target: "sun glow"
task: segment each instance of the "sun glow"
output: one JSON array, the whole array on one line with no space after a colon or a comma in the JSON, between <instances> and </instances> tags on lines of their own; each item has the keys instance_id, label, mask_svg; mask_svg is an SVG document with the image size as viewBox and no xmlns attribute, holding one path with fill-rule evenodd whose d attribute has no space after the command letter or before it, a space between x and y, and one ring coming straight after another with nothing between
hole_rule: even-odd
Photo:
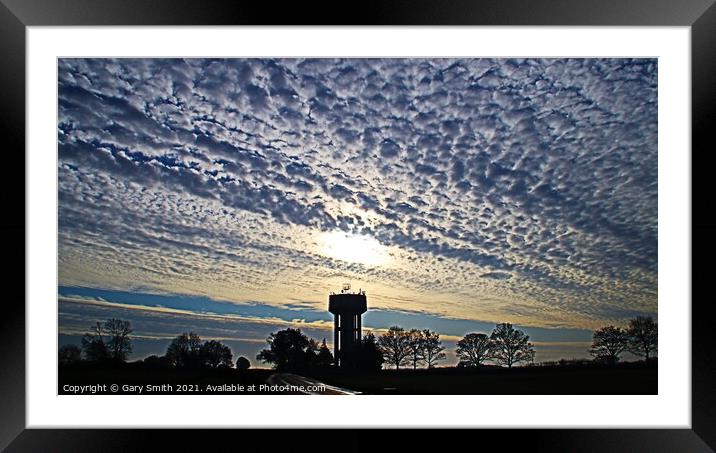
<instances>
[{"instance_id":1,"label":"sun glow","mask_svg":"<svg viewBox=\"0 0 716 453\"><path fill-rule=\"evenodd\" d=\"M386 247L380 244L376 239L366 236L348 234L343 232L335 231L333 232L323 233L320 238L321 242L321 253L331 258L344 261L372 266L378 266L386 264L389 258Z\"/></svg>"}]
</instances>

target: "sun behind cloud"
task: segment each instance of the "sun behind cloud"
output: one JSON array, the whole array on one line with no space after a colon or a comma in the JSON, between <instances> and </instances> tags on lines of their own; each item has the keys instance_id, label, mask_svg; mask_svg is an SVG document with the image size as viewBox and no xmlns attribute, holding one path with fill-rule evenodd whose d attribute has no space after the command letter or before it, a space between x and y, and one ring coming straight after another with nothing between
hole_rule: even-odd
<instances>
[{"instance_id":1,"label":"sun behind cloud","mask_svg":"<svg viewBox=\"0 0 716 453\"><path fill-rule=\"evenodd\" d=\"M202 296L244 304L306 304L324 309L326 292L349 280L369 290L373 307L536 327L594 328L643 314L656 315L658 295L658 98L657 59L483 59L352 59L67 59L58 59L58 283L63 286Z\"/></svg>"},{"instance_id":2,"label":"sun behind cloud","mask_svg":"<svg viewBox=\"0 0 716 453\"><path fill-rule=\"evenodd\" d=\"M321 253L331 258L339 260L371 266L379 266L387 264L390 257L386 248L380 242L373 238L368 236L350 234L339 231L321 233L320 241Z\"/></svg>"}]
</instances>

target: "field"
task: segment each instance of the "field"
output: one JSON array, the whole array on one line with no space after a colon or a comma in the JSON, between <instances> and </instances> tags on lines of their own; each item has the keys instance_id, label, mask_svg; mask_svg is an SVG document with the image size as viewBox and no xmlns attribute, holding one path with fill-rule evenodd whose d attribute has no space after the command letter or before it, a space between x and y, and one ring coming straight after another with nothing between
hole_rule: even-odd
<instances>
[{"instance_id":1,"label":"field","mask_svg":"<svg viewBox=\"0 0 716 453\"><path fill-rule=\"evenodd\" d=\"M338 372L314 372L305 374L323 383L367 394L632 394L658 394L657 364L625 363L616 366L566 366L505 368L485 367L478 369L465 369L450 367L429 369L384 370L374 373L351 374ZM87 363L79 363L59 368L58 394L216 394L279 393L261 388L274 371L262 369L252 369L242 372L231 369L209 370L205 369L189 370L149 367L141 363L102 365Z\"/></svg>"},{"instance_id":2,"label":"field","mask_svg":"<svg viewBox=\"0 0 716 453\"><path fill-rule=\"evenodd\" d=\"M638 363L625 363L615 366L577 366L523 367L510 369L487 367L481 369L437 368L429 370L384 370L378 373L351 375L347 374L329 373L313 376L318 379L329 384L362 392L366 394L538 394L542 395L555 394L658 394L657 365Z\"/></svg>"},{"instance_id":3,"label":"field","mask_svg":"<svg viewBox=\"0 0 716 453\"><path fill-rule=\"evenodd\" d=\"M60 366L58 374L58 394L228 394L255 393L271 374L272 370L256 369L239 372L233 369L218 369L214 370L202 369L189 370L158 367L149 367L141 363L127 363L98 365L98 364L80 362L70 365ZM117 385L117 390L112 390L111 385ZM256 387L251 391L251 385Z\"/></svg>"}]
</instances>

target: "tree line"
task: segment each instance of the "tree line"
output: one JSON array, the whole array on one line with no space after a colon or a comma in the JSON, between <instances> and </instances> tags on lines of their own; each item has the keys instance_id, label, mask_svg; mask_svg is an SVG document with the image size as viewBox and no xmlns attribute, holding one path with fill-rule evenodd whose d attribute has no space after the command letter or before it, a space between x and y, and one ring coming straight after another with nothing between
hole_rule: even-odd
<instances>
[{"instance_id":1,"label":"tree line","mask_svg":"<svg viewBox=\"0 0 716 453\"><path fill-rule=\"evenodd\" d=\"M377 338L372 332L363 336L357 354L357 369L364 371L378 371L386 364L395 368L408 367L415 369L419 367L433 368L439 361L445 360L447 356L439 334L429 329L413 329L407 330L399 326L392 326L384 333ZM534 349L525 333L508 323L497 324L490 336L480 333L470 333L457 343L456 353L460 361L460 366L479 366L488 360L509 367L521 362L531 362L534 357ZM289 328L271 334L267 339L269 347L258 354L257 359L271 365L278 370L292 370L297 371L331 367L335 359L324 342L319 348L317 341L309 338L298 329Z\"/></svg>"},{"instance_id":2,"label":"tree line","mask_svg":"<svg viewBox=\"0 0 716 453\"><path fill-rule=\"evenodd\" d=\"M334 357L327 345L324 338L320 347L316 340L308 337L298 329L288 328L271 334L267 339L268 347L260 351L256 358L261 361L271 365L278 371L297 371L301 372L323 370L328 369L334 365ZM356 369L364 371L375 371L380 370L384 360L382 349L373 333L369 333L362 337L357 353L356 362Z\"/></svg>"},{"instance_id":3,"label":"tree line","mask_svg":"<svg viewBox=\"0 0 716 453\"><path fill-rule=\"evenodd\" d=\"M133 349L130 335L133 331L129 321L112 318L102 322L97 322L83 337L81 341L81 347L71 344L64 345L58 349L59 363L64 365L82 361L100 363L125 363ZM152 355L145 358L142 362L147 365L159 367L227 369L234 367L233 354L230 348L217 340L202 341L198 334L194 332L185 332L174 338L169 344L163 356ZM245 370L250 367L250 361L244 357L239 357L236 362L236 369Z\"/></svg>"},{"instance_id":4,"label":"tree line","mask_svg":"<svg viewBox=\"0 0 716 453\"><path fill-rule=\"evenodd\" d=\"M593 340L589 352L598 361L611 364L617 363L624 352L629 352L637 356L643 357L647 362L653 359L658 350L658 324L650 317L638 316L628 321L627 328L616 327L612 325L606 326L595 331L593 335Z\"/></svg>"},{"instance_id":5,"label":"tree line","mask_svg":"<svg viewBox=\"0 0 716 453\"><path fill-rule=\"evenodd\" d=\"M290 370L295 371L305 371L330 367L334 360L333 356L324 339L320 346L317 341L303 334L300 329L288 328L271 334L267 337L268 348L262 350L257 354L256 358L266 363L273 365L275 369L282 371Z\"/></svg>"},{"instance_id":6,"label":"tree line","mask_svg":"<svg viewBox=\"0 0 716 453\"><path fill-rule=\"evenodd\" d=\"M428 329L420 330L416 329L406 330L398 326L393 326L378 338L378 345L385 361L397 369L403 366L411 366L415 369L424 363L430 369L439 361L447 358L438 334Z\"/></svg>"},{"instance_id":7,"label":"tree line","mask_svg":"<svg viewBox=\"0 0 716 453\"><path fill-rule=\"evenodd\" d=\"M501 323L496 325L491 335L483 333L469 333L457 342L456 354L459 360L458 367L479 367L489 360L500 365L509 367L522 362L532 362L535 354L534 347L529 341L529 336L522 331L514 328L510 323ZM379 337L378 343L387 363L397 369L406 366L411 366L415 370L420 364L430 369L439 361L446 359L445 349L438 334L428 329L422 330L412 329L407 331L399 326L391 326L388 331Z\"/></svg>"},{"instance_id":8,"label":"tree line","mask_svg":"<svg viewBox=\"0 0 716 453\"><path fill-rule=\"evenodd\" d=\"M438 333L427 329L405 329L399 326L392 326L377 338L372 332L362 337L357 354L357 368L364 371L378 371L386 364L395 368L424 366L429 369L447 357ZM534 364L535 350L527 334L508 323L497 323L490 336L485 333L469 333L456 343L456 354L459 360L458 367L478 367L488 362L509 368L520 363ZM327 369L333 366L334 358L324 339L321 343L307 336L298 329L288 328L270 334L267 340L268 346L257 354L256 359L271 365L277 370L308 371ZM610 325L594 331L592 344L588 351L597 362L615 364L626 351L649 360L654 358L658 348L658 325L652 318L639 316L629 321L626 329ZM132 329L129 321L111 318L103 322L97 322L81 339L81 348L75 345L63 345L59 350L59 364L67 364L82 360L90 362L125 362L133 349L130 336ZM148 365L183 368L234 368L231 348L216 340L203 341L195 332L186 332L179 335L170 342L163 356L152 355L142 361ZM247 358L239 357L236 362L236 369L245 370L251 366Z\"/></svg>"},{"instance_id":9,"label":"tree line","mask_svg":"<svg viewBox=\"0 0 716 453\"><path fill-rule=\"evenodd\" d=\"M93 362L125 362L133 349L130 337L132 330L130 322L118 319L112 318L102 322L98 322L90 328L90 332L84 334L81 340L81 348L72 344L64 345L58 350L60 364L66 364L83 360Z\"/></svg>"},{"instance_id":10,"label":"tree line","mask_svg":"<svg viewBox=\"0 0 716 453\"><path fill-rule=\"evenodd\" d=\"M490 361L498 365L510 368L515 365L522 363L534 363L535 351L533 344L529 340L529 336L521 330L515 329L511 323L498 323L489 336L483 333L468 333L464 338L457 342L457 355L460 360L459 366L481 366L485 361Z\"/></svg>"}]
</instances>

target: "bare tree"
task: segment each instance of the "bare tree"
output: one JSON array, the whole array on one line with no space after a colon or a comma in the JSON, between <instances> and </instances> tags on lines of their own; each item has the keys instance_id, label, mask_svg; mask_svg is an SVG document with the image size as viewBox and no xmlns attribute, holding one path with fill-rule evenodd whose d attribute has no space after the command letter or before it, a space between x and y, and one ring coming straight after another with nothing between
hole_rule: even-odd
<instances>
[{"instance_id":1,"label":"bare tree","mask_svg":"<svg viewBox=\"0 0 716 453\"><path fill-rule=\"evenodd\" d=\"M422 333L423 338L422 347L422 357L428 368L432 368L435 363L440 360L444 360L447 355L443 352L445 348L443 347L438 333L431 331L428 329L424 329Z\"/></svg>"},{"instance_id":2,"label":"bare tree","mask_svg":"<svg viewBox=\"0 0 716 453\"><path fill-rule=\"evenodd\" d=\"M85 334L81 341L83 355L86 360L95 362L108 360L109 354L108 350L104 340L103 324L100 322L96 322L95 325L90 328L91 332Z\"/></svg>"},{"instance_id":3,"label":"bare tree","mask_svg":"<svg viewBox=\"0 0 716 453\"><path fill-rule=\"evenodd\" d=\"M618 327L608 326L595 331L593 335L593 342L589 351L596 359L613 364L619 361L619 355L627 349L629 341L629 337L626 331Z\"/></svg>"},{"instance_id":4,"label":"bare tree","mask_svg":"<svg viewBox=\"0 0 716 453\"><path fill-rule=\"evenodd\" d=\"M653 355L658 349L658 324L650 317L643 317L639 316L634 319L630 320L626 332L629 338L628 350L636 355L642 356L648 362Z\"/></svg>"},{"instance_id":5,"label":"bare tree","mask_svg":"<svg viewBox=\"0 0 716 453\"><path fill-rule=\"evenodd\" d=\"M126 361L132 350L131 340L129 336L132 332L130 321L125 321L120 319L110 318L103 323L98 321L91 329L91 332L85 334L81 340L83 353L88 361L100 361L110 359L120 361Z\"/></svg>"},{"instance_id":6,"label":"bare tree","mask_svg":"<svg viewBox=\"0 0 716 453\"><path fill-rule=\"evenodd\" d=\"M487 335L483 333L468 333L464 338L457 342L457 355L461 362L471 366L480 366L483 362L491 357L493 347L493 343Z\"/></svg>"},{"instance_id":7,"label":"bare tree","mask_svg":"<svg viewBox=\"0 0 716 453\"><path fill-rule=\"evenodd\" d=\"M414 370L417 369L417 365L423 361L423 347L424 341L423 332L417 329L412 329L407 332L408 337L409 359L411 361Z\"/></svg>"},{"instance_id":8,"label":"bare tree","mask_svg":"<svg viewBox=\"0 0 716 453\"><path fill-rule=\"evenodd\" d=\"M111 318L104 322L104 331L108 336L106 344L110 359L121 361L126 361L133 348L132 349L131 341L129 336L132 332L131 326L130 322L119 319Z\"/></svg>"},{"instance_id":9,"label":"bare tree","mask_svg":"<svg viewBox=\"0 0 716 453\"><path fill-rule=\"evenodd\" d=\"M391 326L387 332L379 337L378 342L380 348L386 362L394 365L397 370L402 365L407 365L410 352L409 341L410 343L409 334L403 328L396 326Z\"/></svg>"},{"instance_id":10,"label":"bare tree","mask_svg":"<svg viewBox=\"0 0 716 453\"><path fill-rule=\"evenodd\" d=\"M491 359L496 361L499 364L510 368L515 364L522 362L533 362L535 353L533 346L529 341L529 336L520 330L514 329L510 323L497 324L490 337L493 344Z\"/></svg>"}]
</instances>

